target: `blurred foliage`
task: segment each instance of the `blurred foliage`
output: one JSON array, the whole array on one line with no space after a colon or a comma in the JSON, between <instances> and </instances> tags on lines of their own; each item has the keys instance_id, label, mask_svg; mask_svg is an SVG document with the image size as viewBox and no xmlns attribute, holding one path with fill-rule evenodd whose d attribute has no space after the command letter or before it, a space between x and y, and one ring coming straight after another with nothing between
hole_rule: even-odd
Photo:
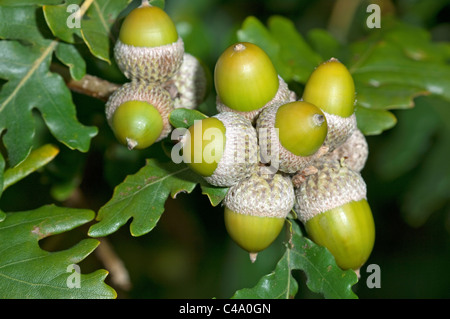
<instances>
[{"instance_id":1,"label":"blurred foliage","mask_svg":"<svg viewBox=\"0 0 450 319\"><path fill-rule=\"evenodd\" d=\"M361 279L352 289L361 298L450 298L450 276L447 271L450 266L450 172L448 162L450 155L450 107L447 91L444 98L438 94L416 97L408 109L392 109L396 125L379 135L368 136L370 155L363 176L368 186L368 198L374 214L377 236L374 250L367 264L375 263L381 267L381 288L368 289L365 281L370 274L361 269ZM157 226L146 236L131 237L128 227L122 227L108 236L108 240L130 274L131 287L120 287L112 274L104 280L117 291L119 298L230 298L239 289L256 287L262 279L276 269L283 269L282 259L287 234L282 234L273 245L258 256L258 263L251 264L246 253L229 240L223 224L222 208L211 204L203 189L196 187L167 200ZM237 40L246 20L251 15L265 27L270 18L276 15L289 19L295 28L322 58L337 53L343 59L351 59L350 45L369 39L377 31L366 27L367 4L378 3L382 10L381 30L391 18L419 31L410 35L424 51L432 55L439 41L444 43L436 53L447 68L450 62L450 46L449 0L407 0L353 1L357 4L352 8L350 1L309 0L166 0L165 9L174 20L185 43L186 51L198 57L213 71L216 59L227 46ZM139 152L131 152L116 143L104 117L104 102L72 92L73 103L76 107L78 120L87 128L98 127L98 134L94 137L93 131L85 132L92 137L89 152L81 152L62 146L57 156L50 163L3 191L0 201L0 221L6 217L3 212L21 212L14 217L20 219L24 211L52 203L97 211L113 197L114 187L144 167L148 158L166 158L164 143ZM74 42L78 52L72 52L62 45L50 44L63 64L69 65L81 55L86 62L85 69L71 69L73 77L78 77L85 72L119 83L125 81L114 62L107 63L108 43L96 48L88 47L80 40L81 34L63 34L66 39ZM61 141L50 132L40 113L32 111L28 120L34 128L32 143L35 147L50 143L57 145ZM72 231L41 239L40 248L54 252L80 242L80 232ZM84 274L106 267L96 255L84 253L77 259ZM321 298L307 287L305 273L293 269L292 274L298 281L296 298ZM214 94L199 109L208 115L214 112ZM302 91L302 79L288 83L298 94ZM90 216L77 224L97 225ZM68 219L67 230L73 228L77 217ZM49 74L41 71L38 75L44 82ZM0 155L0 170L8 166ZM21 154L31 152L30 141ZM93 250L94 242L89 242L86 252ZM5 145L0 145L0 154L5 154ZM424 31L429 32L429 40L422 37ZM121 222L131 224L130 215ZM47 38L40 45L49 48ZM110 24L113 30L117 31L117 25ZM126 13L113 11L121 17ZM86 31L96 30L94 25Z\"/></svg>"}]
</instances>

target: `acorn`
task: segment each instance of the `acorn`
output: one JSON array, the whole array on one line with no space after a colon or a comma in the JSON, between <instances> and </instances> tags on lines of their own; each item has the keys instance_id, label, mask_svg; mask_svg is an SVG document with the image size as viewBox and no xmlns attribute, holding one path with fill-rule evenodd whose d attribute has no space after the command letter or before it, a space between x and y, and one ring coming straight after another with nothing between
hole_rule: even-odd
<instances>
[{"instance_id":1,"label":"acorn","mask_svg":"<svg viewBox=\"0 0 450 319\"><path fill-rule=\"evenodd\" d=\"M210 75L205 65L201 61L191 54L185 53L181 67L173 77L162 86L170 93L174 101L174 108L182 108L193 109L197 108L200 104L206 100L210 87L210 81L211 83Z\"/></svg>"},{"instance_id":2,"label":"acorn","mask_svg":"<svg viewBox=\"0 0 450 319\"><path fill-rule=\"evenodd\" d=\"M263 108L275 103L282 101L288 101L292 98L292 94L284 80L280 77L267 54L257 45L247 42L240 42L232 45L223 52L217 61L214 71L214 82L217 95L216 100L216 107L219 112L237 112L253 122Z\"/></svg>"},{"instance_id":3,"label":"acorn","mask_svg":"<svg viewBox=\"0 0 450 319\"><path fill-rule=\"evenodd\" d=\"M293 207L295 198L293 185L289 177L279 173L271 174L265 166L260 166L258 170L248 178L242 180L234 186L230 187L223 201L225 207L224 212L225 225L228 233L235 243L245 250L249 252L251 261L255 261L258 253L272 244L279 235L281 231L287 216Z\"/></svg>"},{"instance_id":4,"label":"acorn","mask_svg":"<svg viewBox=\"0 0 450 319\"><path fill-rule=\"evenodd\" d=\"M211 117L196 121L188 130L182 139L182 144L183 160L193 171L202 176L210 184L215 186L226 187L232 186L240 180L249 176L254 172L258 165L257 146L257 136L256 131L249 120L236 113L230 112L224 112Z\"/></svg>"},{"instance_id":5,"label":"acorn","mask_svg":"<svg viewBox=\"0 0 450 319\"><path fill-rule=\"evenodd\" d=\"M322 109L327 119L328 127L328 135L325 143L331 151L343 143L353 132L357 128L356 124L355 107L355 87L353 79L347 68L341 62L334 58L331 59L321 64L313 71L305 85L302 100L313 104Z\"/></svg>"},{"instance_id":6,"label":"acorn","mask_svg":"<svg viewBox=\"0 0 450 319\"><path fill-rule=\"evenodd\" d=\"M337 265L343 269L352 269L356 271L367 261L373 249L375 238L375 228L372 213L366 197L366 185L361 175L345 166L345 162L333 161L319 165L317 173L307 176L304 182L295 189L296 201L294 210L298 213L298 219L304 224L308 236L316 243L327 248L335 258Z\"/></svg>"},{"instance_id":7,"label":"acorn","mask_svg":"<svg viewBox=\"0 0 450 319\"><path fill-rule=\"evenodd\" d=\"M363 169L365 165L368 158L369 149L367 141L363 133L357 128L352 134L343 144L338 147L333 151L326 154L318 160L324 162L334 161L338 161L344 159L346 166L354 171L359 172Z\"/></svg>"},{"instance_id":8,"label":"acorn","mask_svg":"<svg viewBox=\"0 0 450 319\"><path fill-rule=\"evenodd\" d=\"M294 173L305 168L328 151L323 145L327 135L327 120L322 110L310 103L302 101L275 104L264 109L259 116L256 122L261 161L267 163L285 173Z\"/></svg>"},{"instance_id":9,"label":"acorn","mask_svg":"<svg viewBox=\"0 0 450 319\"><path fill-rule=\"evenodd\" d=\"M168 118L170 113L173 109L173 102L168 92L158 85L150 85L141 81L131 81L123 85L112 94L107 101L105 111L107 120L115 135L119 142L125 145L130 149L144 149L168 136L172 129Z\"/></svg>"},{"instance_id":10,"label":"acorn","mask_svg":"<svg viewBox=\"0 0 450 319\"><path fill-rule=\"evenodd\" d=\"M152 83L156 82L161 83L165 82L175 74L181 66L183 60L184 50L184 44L176 29L172 20L163 10L158 7L149 5L147 1L142 1L141 5L130 12L124 20L121 26L118 39L114 48L114 53L115 59L120 69L128 79L139 79Z\"/></svg>"}]
</instances>

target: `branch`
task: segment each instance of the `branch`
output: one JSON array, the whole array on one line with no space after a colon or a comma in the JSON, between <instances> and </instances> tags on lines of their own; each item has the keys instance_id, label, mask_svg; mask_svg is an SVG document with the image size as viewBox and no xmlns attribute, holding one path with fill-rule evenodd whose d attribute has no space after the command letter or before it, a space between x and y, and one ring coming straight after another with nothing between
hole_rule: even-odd
<instances>
[{"instance_id":1,"label":"branch","mask_svg":"<svg viewBox=\"0 0 450 319\"><path fill-rule=\"evenodd\" d=\"M120 84L113 83L95 76L87 74L80 80L74 80L70 75L68 69L60 65L56 64L51 64L51 70L56 73L60 74L64 79L69 89L75 92L96 98L106 102L111 94L121 86Z\"/></svg>"}]
</instances>

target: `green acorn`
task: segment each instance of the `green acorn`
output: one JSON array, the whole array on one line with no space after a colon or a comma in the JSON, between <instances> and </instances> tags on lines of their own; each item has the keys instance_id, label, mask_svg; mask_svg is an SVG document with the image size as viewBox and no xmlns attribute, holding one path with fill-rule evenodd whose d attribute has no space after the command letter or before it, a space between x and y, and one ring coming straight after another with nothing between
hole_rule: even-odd
<instances>
[{"instance_id":1,"label":"green acorn","mask_svg":"<svg viewBox=\"0 0 450 319\"><path fill-rule=\"evenodd\" d=\"M253 122L263 108L278 102L289 101L292 97L292 93L285 82L277 73L270 59L264 51L257 45L247 42L240 42L234 44L226 49L219 58L216 64L214 72L214 82L217 94L216 105L218 112L237 112Z\"/></svg>"},{"instance_id":2,"label":"green acorn","mask_svg":"<svg viewBox=\"0 0 450 319\"><path fill-rule=\"evenodd\" d=\"M305 85L302 100L313 104L322 109L327 119L328 127L328 135L325 144L331 151L343 143L353 132L357 128L356 124L355 107L355 87L353 79L347 68L335 58L331 59L319 65L311 74Z\"/></svg>"},{"instance_id":3,"label":"green acorn","mask_svg":"<svg viewBox=\"0 0 450 319\"><path fill-rule=\"evenodd\" d=\"M116 43L114 49L114 56L119 67L124 74L129 79L137 79L153 83L161 83L165 82L175 75L182 63L184 52L184 44L181 38L178 34L174 24L170 17L161 9L155 6L148 5L148 1L142 1L142 5L131 11L124 21L120 29L119 38Z\"/></svg>"},{"instance_id":4,"label":"green acorn","mask_svg":"<svg viewBox=\"0 0 450 319\"><path fill-rule=\"evenodd\" d=\"M188 133L182 138L183 148L183 160L192 170L202 176L211 185L223 187L228 187L251 175L257 167L258 163L257 152L257 137L255 128L251 124L251 122L239 114L231 112L223 112L212 117L197 121L188 129Z\"/></svg>"},{"instance_id":5,"label":"green acorn","mask_svg":"<svg viewBox=\"0 0 450 319\"><path fill-rule=\"evenodd\" d=\"M285 103L275 104L265 108L258 117L256 124L261 160L265 163L269 163L276 168L285 173L294 173L305 168L327 151L323 146L325 140L327 136L327 122L323 112L313 104L302 101L297 101Z\"/></svg>"},{"instance_id":6,"label":"green acorn","mask_svg":"<svg viewBox=\"0 0 450 319\"><path fill-rule=\"evenodd\" d=\"M141 81L131 81L123 85L112 94L107 101L105 111L107 120L119 142L125 145L130 149L144 149L168 136L172 129L168 119L169 114L173 109L173 102L168 92L157 85L150 85Z\"/></svg>"},{"instance_id":7,"label":"green acorn","mask_svg":"<svg viewBox=\"0 0 450 319\"><path fill-rule=\"evenodd\" d=\"M344 269L353 269L357 271L368 259L373 249L375 238L375 226L371 210L366 197L366 185L360 174L350 169L338 161L319 164L317 173L307 176L304 181L295 191L296 197L295 209L299 219L305 226L308 236L316 243L327 248L333 255L338 266Z\"/></svg>"},{"instance_id":8,"label":"green acorn","mask_svg":"<svg viewBox=\"0 0 450 319\"><path fill-rule=\"evenodd\" d=\"M292 209L294 204L294 189L290 178L279 173L272 174L268 171L265 171L268 167L260 167L257 172L233 186L229 189L224 200L225 210L224 215L226 228L229 235L240 247L249 252L251 261L254 262L259 252L267 248L277 238L281 231L287 216Z\"/></svg>"}]
</instances>

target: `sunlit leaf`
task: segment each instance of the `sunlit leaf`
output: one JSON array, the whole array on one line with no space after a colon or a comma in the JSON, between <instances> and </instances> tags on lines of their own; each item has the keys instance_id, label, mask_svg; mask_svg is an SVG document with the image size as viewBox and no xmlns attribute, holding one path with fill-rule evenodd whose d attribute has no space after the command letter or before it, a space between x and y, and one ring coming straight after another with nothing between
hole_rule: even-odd
<instances>
[{"instance_id":1,"label":"sunlit leaf","mask_svg":"<svg viewBox=\"0 0 450 319\"><path fill-rule=\"evenodd\" d=\"M28 157L22 162L18 165L14 167L8 169L4 172L3 179L3 190L10 186L34 172L48 163L59 153L59 149L55 146L50 144L46 144L32 151Z\"/></svg>"}]
</instances>

